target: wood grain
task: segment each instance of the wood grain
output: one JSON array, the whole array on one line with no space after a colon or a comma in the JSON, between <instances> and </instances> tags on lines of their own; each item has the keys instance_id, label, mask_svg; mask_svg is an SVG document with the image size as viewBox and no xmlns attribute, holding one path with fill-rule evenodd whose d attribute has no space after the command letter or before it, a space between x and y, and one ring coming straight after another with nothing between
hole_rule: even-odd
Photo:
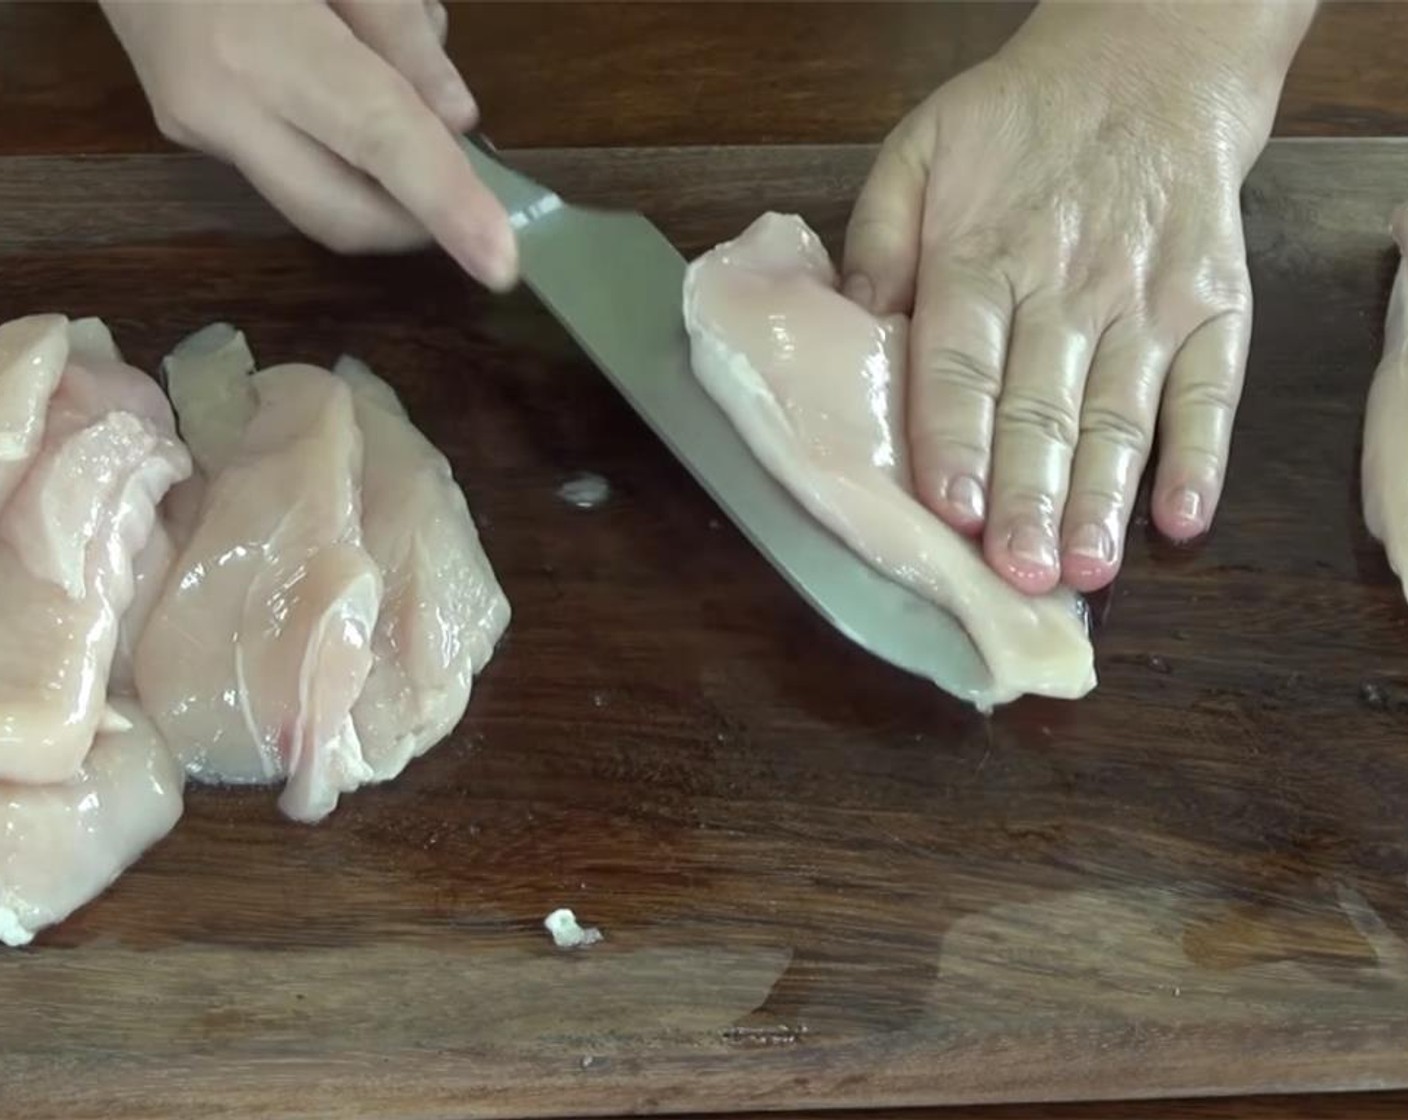
<instances>
[{"instance_id":1,"label":"wood grain","mask_svg":"<svg viewBox=\"0 0 1408 1120\"><path fill-rule=\"evenodd\" d=\"M470 79L485 109L485 128L502 144L516 147L878 141L903 112L943 81L995 51L1025 18L1031 4L983 0L971 2L749 3L555 0L451 2L451 54ZM12 0L0 4L0 154L156 151L164 148L130 68L96 7L88 3ZM1340 1L1325 4L1289 77L1276 125L1278 136L1379 135L1408 133L1402 59L1408 40L1408 4Z\"/></svg>"},{"instance_id":2,"label":"wood grain","mask_svg":"<svg viewBox=\"0 0 1408 1120\"><path fill-rule=\"evenodd\" d=\"M1175 551L1136 533L1127 572L1098 614L1099 691L1078 705L1026 700L984 720L853 650L792 596L549 320L525 298L486 300L438 257L344 261L295 238L224 169L182 156L0 160L0 317L48 307L109 317L128 354L148 367L182 334L216 317L238 323L266 362L360 354L401 389L413 416L454 461L516 615L457 735L393 785L361 792L316 829L280 821L266 795L193 791L179 829L104 897L25 951L0 955L0 1115L71 1120L236 1115L377 1120L923 1106L1408 1086L1408 752L1408 606L1356 513L1355 446L1390 274L1386 217L1408 184L1408 144L1287 141L1269 151L1245 194L1258 317L1250 378L1221 523L1204 547ZM834 244L868 149L794 148L524 153L521 163L579 197L637 201L689 251L736 231L762 204L802 210ZM605 944L568 956L552 949L540 921L559 904L606 931ZM612 499L586 512L557 497L561 482L586 469L610 480Z\"/></svg>"},{"instance_id":3,"label":"wood grain","mask_svg":"<svg viewBox=\"0 0 1408 1120\"><path fill-rule=\"evenodd\" d=\"M512 145L674 145L694 143L874 140L879 138L901 112L936 84L994 50L1026 15L1027 3L858 4L512 3L453 4L452 53L469 74L489 114L490 129L500 142ZM82 275L89 256L72 249L73 240L102 244L120 257L87 283L50 274L48 291L70 293L116 313L120 328L144 334L147 355L155 354L171 331L193 326L201 314L222 314L222 285L207 290L206 256L212 243L223 246L210 260L243 270L245 282L261 283L294 301L284 339L323 338L326 346L342 345L333 324L347 300L345 288L325 297L307 287L338 265L313 253L314 263L287 245L271 257L249 246L251 236L278 236L285 228L239 187L195 164L128 165L116 174L65 176L66 165L29 166L23 175L6 165L0 238L8 249L51 262L46 266ZM89 3L0 3L0 154L138 152L162 149L137 85L98 12ZM1291 74L1275 128L1280 136L1402 134L1408 124L1408 101L1402 85L1402 45L1408 41L1408 7L1391 2L1326 4ZM1262 1120L1302 1117L1395 1117L1408 1114L1408 1094L1286 1097L1142 1105L1027 1106L941 1112L947 1120L968 1117L1008 1120L1066 1117L1245 1117ZM712 182L695 153L690 191L666 191L652 168L683 166L684 154L669 153L655 166L623 153L618 186L645 179L641 197L653 197L658 211L679 199L672 221L699 237L708 230L707 206L692 210L685 197ZM144 273L149 259L161 260L159 302L183 286L181 278L194 274L199 299L162 310L163 320L124 311L123 300L94 290L97 283ZM1355 358L1354 368L1361 377L1378 309L1361 293L1331 295L1324 315ZM535 409L512 431L539 426L534 454L569 461L579 442L555 452L557 405L540 393L513 396L514 407ZM245 868L233 837L209 856L200 842L173 866L185 876L187 858L236 881L253 879L259 870ZM416 358L457 379L458 338L441 353L434 345L447 328L410 344ZM832 222L845 202L836 187L792 184L792 195ZM1253 702L1240 702L1232 695L1224 722L1274 729L1278 724ZM1313 309L1333 270L1323 259L1304 274L1295 298ZM535 317L527 313L494 318L500 341L538 333ZM303 858L344 878L360 872L335 849ZM376 1115L345 1093L334 1103L330 1087L322 1105L340 1115ZM613 858L609 851L599 858L618 874L630 874L640 844ZM554 733L573 734L560 711L567 685L543 686L560 721ZM1329 523L1331 533L1354 524L1348 487L1333 504L1344 513ZM1320 372L1333 394L1345 359L1331 353ZM1269 939L1303 949L1325 939L1302 931ZM379 274L352 284L361 299L395 280ZM1346 299L1369 304L1355 308L1361 335L1346 340ZM196 1029L189 1045L219 1052L221 1035ZM1314 223L1322 216L1320 201L1310 197L1293 220ZM271 830L252 848L260 853L288 842L284 831ZM491 345L481 358L506 378L508 360ZM1270 825L1264 844L1273 863L1285 834ZM394 350L418 328L390 323ZM134 1073L138 1096L127 1113L142 1114L141 1092L157 1092ZM58 1005L69 1019L83 1015L77 994ZM826 157L846 162L849 176L864 160L842 152ZM112 910L95 917L91 935L99 942ZM1379 609L1387 610L1381 565L1365 559L1385 598ZM124 1065L122 1040L108 1054L108 1068ZM1330 647L1342 659L1360 643L1352 638ZM76 1027L70 1022L54 1035L53 1055ZM741 787L746 791L777 791L754 776ZM1283 705L1316 701L1289 687ZM15 210L9 203L38 196L49 203ZM1395 703L1397 692L1369 690L1375 702ZM220 1114L241 1114L237 1098L220 1102ZM450 323L464 313L459 305L439 305ZM216 906L204 911L212 928L225 924ZM1298 358L1302 367L1324 352L1322 343ZM103 965L89 958L74 968L78 976ZM1317 579L1303 580L1305 597L1320 594ZM1354 738L1335 733L1330 744L1339 751ZM1325 458L1342 470L1350 457L1342 452ZM1370 255L1364 247L1352 251L1355 269ZM73 1053L55 1057L49 1067L80 1060ZM96 191L102 205L84 205L86 191ZM754 176L775 176L775 164L762 171L754 160ZM924 1111L894 1114L895 1120L934 1115ZM1302 426L1313 425L1313 406L1297 419ZM1185 558L1163 555L1158 562L1166 568ZM774 178L758 186L778 198ZM127 1015L141 1035L141 1011ZM644 734L631 721L629 744ZM1277 367L1273 356L1260 359L1265 371ZM185 882L173 868L170 891ZM1280 763L1268 767L1272 776L1289 772ZM1177 603L1166 603L1157 618L1166 618ZM994 804L1006 787L1001 781L993 790ZM140 893L144 889L129 882L121 890ZM231 892L256 890L250 880ZM1255 792L1255 782L1243 774L1242 784ZM662 889L682 890L679 877ZM1216 944L1205 932L1195 944ZM389 277L405 275L393 265ZM148 197L145 210L133 202ZM0 1079L9 1071L0 1059ZM1283 274L1283 287L1296 286ZM62 1113L62 1101L48 1103Z\"/></svg>"}]
</instances>

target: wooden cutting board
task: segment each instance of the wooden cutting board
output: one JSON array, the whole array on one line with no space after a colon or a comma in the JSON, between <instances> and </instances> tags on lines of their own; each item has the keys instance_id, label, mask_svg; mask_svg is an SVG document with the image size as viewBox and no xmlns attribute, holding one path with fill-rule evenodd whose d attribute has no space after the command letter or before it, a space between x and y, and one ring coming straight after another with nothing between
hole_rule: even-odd
<instances>
[{"instance_id":1,"label":"wooden cutting board","mask_svg":"<svg viewBox=\"0 0 1408 1120\"><path fill-rule=\"evenodd\" d=\"M1230 485L1216 532L1202 548L1170 549L1137 527L1124 577L1099 608L1098 691L1077 705L1025 700L985 720L852 649L792 596L549 320L525 298L490 302L436 257L343 261L300 241L225 170L188 157L0 160L0 316L50 309L108 317L129 356L149 367L179 336L217 317L241 325L264 362L360 355L400 388L414 418L454 462L516 615L457 735L389 786L358 793L318 828L281 820L269 794L192 790L181 825L109 893L26 950L0 953L0 1116L39 1118L242 1116L392 1120L893 1105L1408 1085L1408 605L1357 515L1357 439L1391 271L1388 212L1408 191L1408 146L1362 141L1273 144L1245 194L1258 320ZM643 206L690 252L737 232L764 206L801 211L836 243L870 152L860 148L535 152L524 164L579 197ZM556 951L541 923L559 905L604 930L605 942L582 952ZM581 471L609 481L609 500L582 510L558 494Z\"/></svg>"}]
</instances>

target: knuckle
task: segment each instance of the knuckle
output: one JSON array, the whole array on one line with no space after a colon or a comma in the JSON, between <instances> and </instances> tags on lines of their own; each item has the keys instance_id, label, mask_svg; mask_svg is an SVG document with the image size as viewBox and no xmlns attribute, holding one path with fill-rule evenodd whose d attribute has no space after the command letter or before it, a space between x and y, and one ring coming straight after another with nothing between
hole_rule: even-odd
<instances>
[{"instance_id":1,"label":"knuckle","mask_svg":"<svg viewBox=\"0 0 1408 1120\"><path fill-rule=\"evenodd\" d=\"M1074 520L1089 520L1098 519L1111 512L1117 512L1125 507L1128 496L1125 492L1115 487L1076 480L1073 484L1068 502L1068 508L1078 515Z\"/></svg>"},{"instance_id":2,"label":"knuckle","mask_svg":"<svg viewBox=\"0 0 1408 1120\"><path fill-rule=\"evenodd\" d=\"M356 165L375 174L379 170L395 166L404 154L409 135L400 99L389 95L382 95L353 117L351 127L352 133L347 144L349 160Z\"/></svg>"},{"instance_id":3,"label":"knuckle","mask_svg":"<svg viewBox=\"0 0 1408 1120\"><path fill-rule=\"evenodd\" d=\"M1127 415L1120 410L1099 404L1087 404L1083 411L1081 419L1081 438L1090 436L1135 450L1146 448L1152 442L1152 433L1148 425Z\"/></svg>"},{"instance_id":4,"label":"knuckle","mask_svg":"<svg viewBox=\"0 0 1408 1120\"><path fill-rule=\"evenodd\" d=\"M935 346L926 352L920 366L924 378L932 387L994 397L1000 382L1000 371L994 361L976 355L965 349L948 346Z\"/></svg>"},{"instance_id":5,"label":"knuckle","mask_svg":"<svg viewBox=\"0 0 1408 1120\"><path fill-rule=\"evenodd\" d=\"M912 454L917 465L926 470L962 470L971 474L985 464L990 450L974 439L971 433L956 431L947 427L930 427L914 432L912 438Z\"/></svg>"},{"instance_id":6,"label":"knuckle","mask_svg":"<svg viewBox=\"0 0 1408 1120\"><path fill-rule=\"evenodd\" d=\"M1240 394L1236 386L1223 377L1193 378L1175 388L1172 402L1175 407L1231 413L1238 407Z\"/></svg>"},{"instance_id":7,"label":"knuckle","mask_svg":"<svg viewBox=\"0 0 1408 1120\"><path fill-rule=\"evenodd\" d=\"M1009 391L1003 398L998 411L998 423L1001 429L1012 434L1036 437L1073 451L1079 435L1078 423L1063 403L1029 392Z\"/></svg>"},{"instance_id":8,"label":"knuckle","mask_svg":"<svg viewBox=\"0 0 1408 1120\"><path fill-rule=\"evenodd\" d=\"M1052 493L1027 485L1003 484L1000 480L995 487L993 523L1006 522L1015 517L1033 517L1048 524L1057 522L1057 499Z\"/></svg>"}]
</instances>

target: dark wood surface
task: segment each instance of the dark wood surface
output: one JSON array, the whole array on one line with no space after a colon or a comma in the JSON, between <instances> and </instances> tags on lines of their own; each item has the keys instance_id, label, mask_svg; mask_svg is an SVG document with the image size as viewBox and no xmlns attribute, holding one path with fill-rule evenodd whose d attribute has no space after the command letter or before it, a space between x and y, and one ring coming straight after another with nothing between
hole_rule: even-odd
<instances>
[{"instance_id":1,"label":"dark wood surface","mask_svg":"<svg viewBox=\"0 0 1408 1120\"><path fill-rule=\"evenodd\" d=\"M454 461L516 615L457 736L391 786L362 792L316 829L278 820L268 795L193 792L179 829L102 899L25 951L0 955L0 1115L30 1117L465 1117L853 1107L1408 1086L1408 749L1408 605L1357 518L1355 445L1389 277L1387 212L1408 188L1408 144L1364 142L1278 143L1248 187L1247 223L1259 309L1250 378L1222 520L1204 548L1174 551L1136 533L1126 574L1099 614L1099 690L1079 705L1024 700L986 721L852 649L789 593L554 325L523 298L489 302L435 257L344 262L295 239L223 169L181 156L0 160L0 316L48 307L109 317L129 355L149 367L182 334L216 317L240 323L265 362L359 354L401 388L413 416ZM690 252L737 230L766 202L804 212L834 243L869 150L796 147L531 154L523 164L581 199L639 204ZM539 923L560 904L604 929L607 942L577 956L556 953ZM578 470L600 472L613 494L599 510L573 509L555 490Z\"/></svg>"},{"instance_id":2,"label":"dark wood surface","mask_svg":"<svg viewBox=\"0 0 1408 1120\"><path fill-rule=\"evenodd\" d=\"M901 114L943 80L989 55L1016 29L1032 6L1026 2L716 2L451 0L451 50L484 105L486 130L503 146L563 146L878 141ZM80 153L162 149L138 87L96 7L76 0L0 0L0 153ZM1326 2L1288 80L1276 128L1279 135L1375 135L1408 133L1408 99L1401 60L1408 40L1408 4Z\"/></svg>"},{"instance_id":3,"label":"dark wood surface","mask_svg":"<svg viewBox=\"0 0 1408 1120\"><path fill-rule=\"evenodd\" d=\"M467 340L456 279L424 261L344 266L298 245L252 245L251 235L279 234L263 207L207 168L170 161L71 174L67 165L6 164L0 177L3 312L49 300L108 314L143 359L208 314L243 315L258 342L323 357L357 344L412 389L418 417L455 455L522 618L476 700L466 733L477 753L451 745L409 787L308 834L277 824L262 805L194 799L183 831L107 900L48 940L52 971L1 970L0 1115L183 1115L204 1084L166 1065L173 1045L209 1071L223 1056L232 1064L210 1112L230 1116L257 1095L283 1108L339 1116L407 1115L381 1098L436 1055L438 1028L519 1030L606 1040L642 1008L611 981L627 967L660 1033L526 1107L595 1108L588 1085L644 1105L690 1107L660 1095L655 1058L681 1030L698 1030L702 972L717 1008L744 990L764 949L797 942L761 1022L781 1025L799 1007L852 1008L852 1040L865 1039L859 1063L819 1027L789 1043L739 1033L701 1056L698 1084L733 1108L786 1108L815 1092L823 1104L880 1102L888 1062L929 1029L941 1052L918 1060L959 1095L947 1072L973 1053L939 982L953 979L953 927L979 934L988 903L1028 903L1028 916L999 916L984 956L1000 975L988 1015L1030 1003L1034 1023L1062 983L1033 947L1109 938L1084 950L1097 996L1060 1023L1092 1094L1120 1093L1130 1063L1079 1046L1112 1003L1168 1005L1128 978L1148 955L1128 952L1140 915L1092 921L1085 886L1137 900L1149 869L1187 875L1184 902L1220 900L1190 925L1221 1007L1260 957L1294 960L1318 983L1367 987L1386 1009L1401 974L1374 966L1349 928L1336 883L1349 882L1391 928L1403 928L1398 691L1366 690L1377 710L1353 702L1369 682L1402 679L1394 621L1404 616L1380 560L1361 538L1352 497L1354 419L1386 289L1386 241L1369 212L1349 221L1334 202L1364 165L1346 156L1331 184L1303 185L1298 205L1252 204L1264 250L1253 386L1238 446L1238 520L1199 554L1173 555L1146 544L1101 635L1102 713L1053 721L1053 745L1022 739L1040 716L1000 719L984 745L818 631L726 529L696 536L708 508L559 338L521 306L472 313ZM507 145L653 145L873 140L937 82L989 53L1021 21L1028 4L454 4L452 48L485 104L491 134ZM86 3L0 3L0 154L162 150L133 79L97 12ZM1281 135L1372 135L1408 132L1408 7L1397 3L1329 3L1291 73L1276 130ZM1408 1093L884 1113L885 1120L1408 1116ZM669 184L680 155L653 166L628 157L573 172L659 204L684 237L701 243L731 212L716 162L696 153L685 198ZM1179 1037L1225 1023L1217 1009L1157 1029L1133 1015L1114 1045L1143 1056L1129 1093L1178 1091ZM535 926L544 906L570 901L626 961L554 961ZM1340 1084L1361 1079L1361 1048L1310 997L1296 1007L1306 1044L1340 1056L1310 1071ZM550 498L553 481L584 464L611 467L618 499L580 517ZM422 975L377 1036L360 996L439 967L447 987L417 1012ZM1284 1022L1287 1000L1243 1012L1247 1025L1221 1052L1224 1073ZM1035 1095L1028 1061L1009 1047L978 1062L1016 1096ZM285 1095L304 1081L299 1055L332 1053L330 1074L361 1064L360 1081ZM488 958L510 978L546 968L508 997L464 976ZM833 231L845 208L839 186L823 184L799 199ZM659 615L609 605L614 579L633 572ZM459 1071L484 1085L478 1104L513 1112L492 1067ZM787 641L815 635L821 652L806 669L780 664ZM506 346L558 340L524 380ZM585 1023L554 1021L550 999L595 999ZM1408 166L1379 170L1377 202L1408 186ZM771 1095L739 1073L792 1064ZM21 1063L42 1085L6 1107ZM467 1115L469 1101L425 1103L414 1115ZM1402 1021L1365 1014L1358 1029L1399 1034ZM774 169L764 192L771 201L798 196ZM306 872L277 889L264 880L270 866ZM1092 718L1114 738L1074 747ZM1140 692L1152 724L1110 691Z\"/></svg>"}]
</instances>

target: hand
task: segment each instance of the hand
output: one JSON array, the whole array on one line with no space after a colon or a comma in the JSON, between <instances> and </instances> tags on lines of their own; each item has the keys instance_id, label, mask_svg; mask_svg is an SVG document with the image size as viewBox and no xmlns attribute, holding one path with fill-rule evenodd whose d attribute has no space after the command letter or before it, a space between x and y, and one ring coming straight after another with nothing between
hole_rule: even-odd
<instances>
[{"instance_id":1,"label":"hand","mask_svg":"<svg viewBox=\"0 0 1408 1120\"><path fill-rule=\"evenodd\" d=\"M518 255L506 213L470 169L456 138L477 120L476 103L443 48L448 16L437 0L103 0L103 9L136 69L162 133L175 142L231 162L300 230L338 252L406 250L433 238L471 275L494 289L508 288L516 279Z\"/></svg>"},{"instance_id":2,"label":"hand","mask_svg":"<svg viewBox=\"0 0 1408 1120\"><path fill-rule=\"evenodd\" d=\"M1016 588L1040 594L1062 581L1082 592L1104 587L1118 572L1132 505L1158 427L1161 447L1152 503L1154 525L1173 541L1188 541L1209 529L1221 494L1251 329L1252 303L1239 206L1240 185L1267 141L1284 76L1313 11L1313 3L1262 0L1250 4L1114 3L1075 5L1046 2L996 57L944 85L889 135L851 217L845 259L848 295L880 312L913 311L908 427L916 488L922 500L955 529L982 536L987 561Z\"/></svg>"}]
</instances>

